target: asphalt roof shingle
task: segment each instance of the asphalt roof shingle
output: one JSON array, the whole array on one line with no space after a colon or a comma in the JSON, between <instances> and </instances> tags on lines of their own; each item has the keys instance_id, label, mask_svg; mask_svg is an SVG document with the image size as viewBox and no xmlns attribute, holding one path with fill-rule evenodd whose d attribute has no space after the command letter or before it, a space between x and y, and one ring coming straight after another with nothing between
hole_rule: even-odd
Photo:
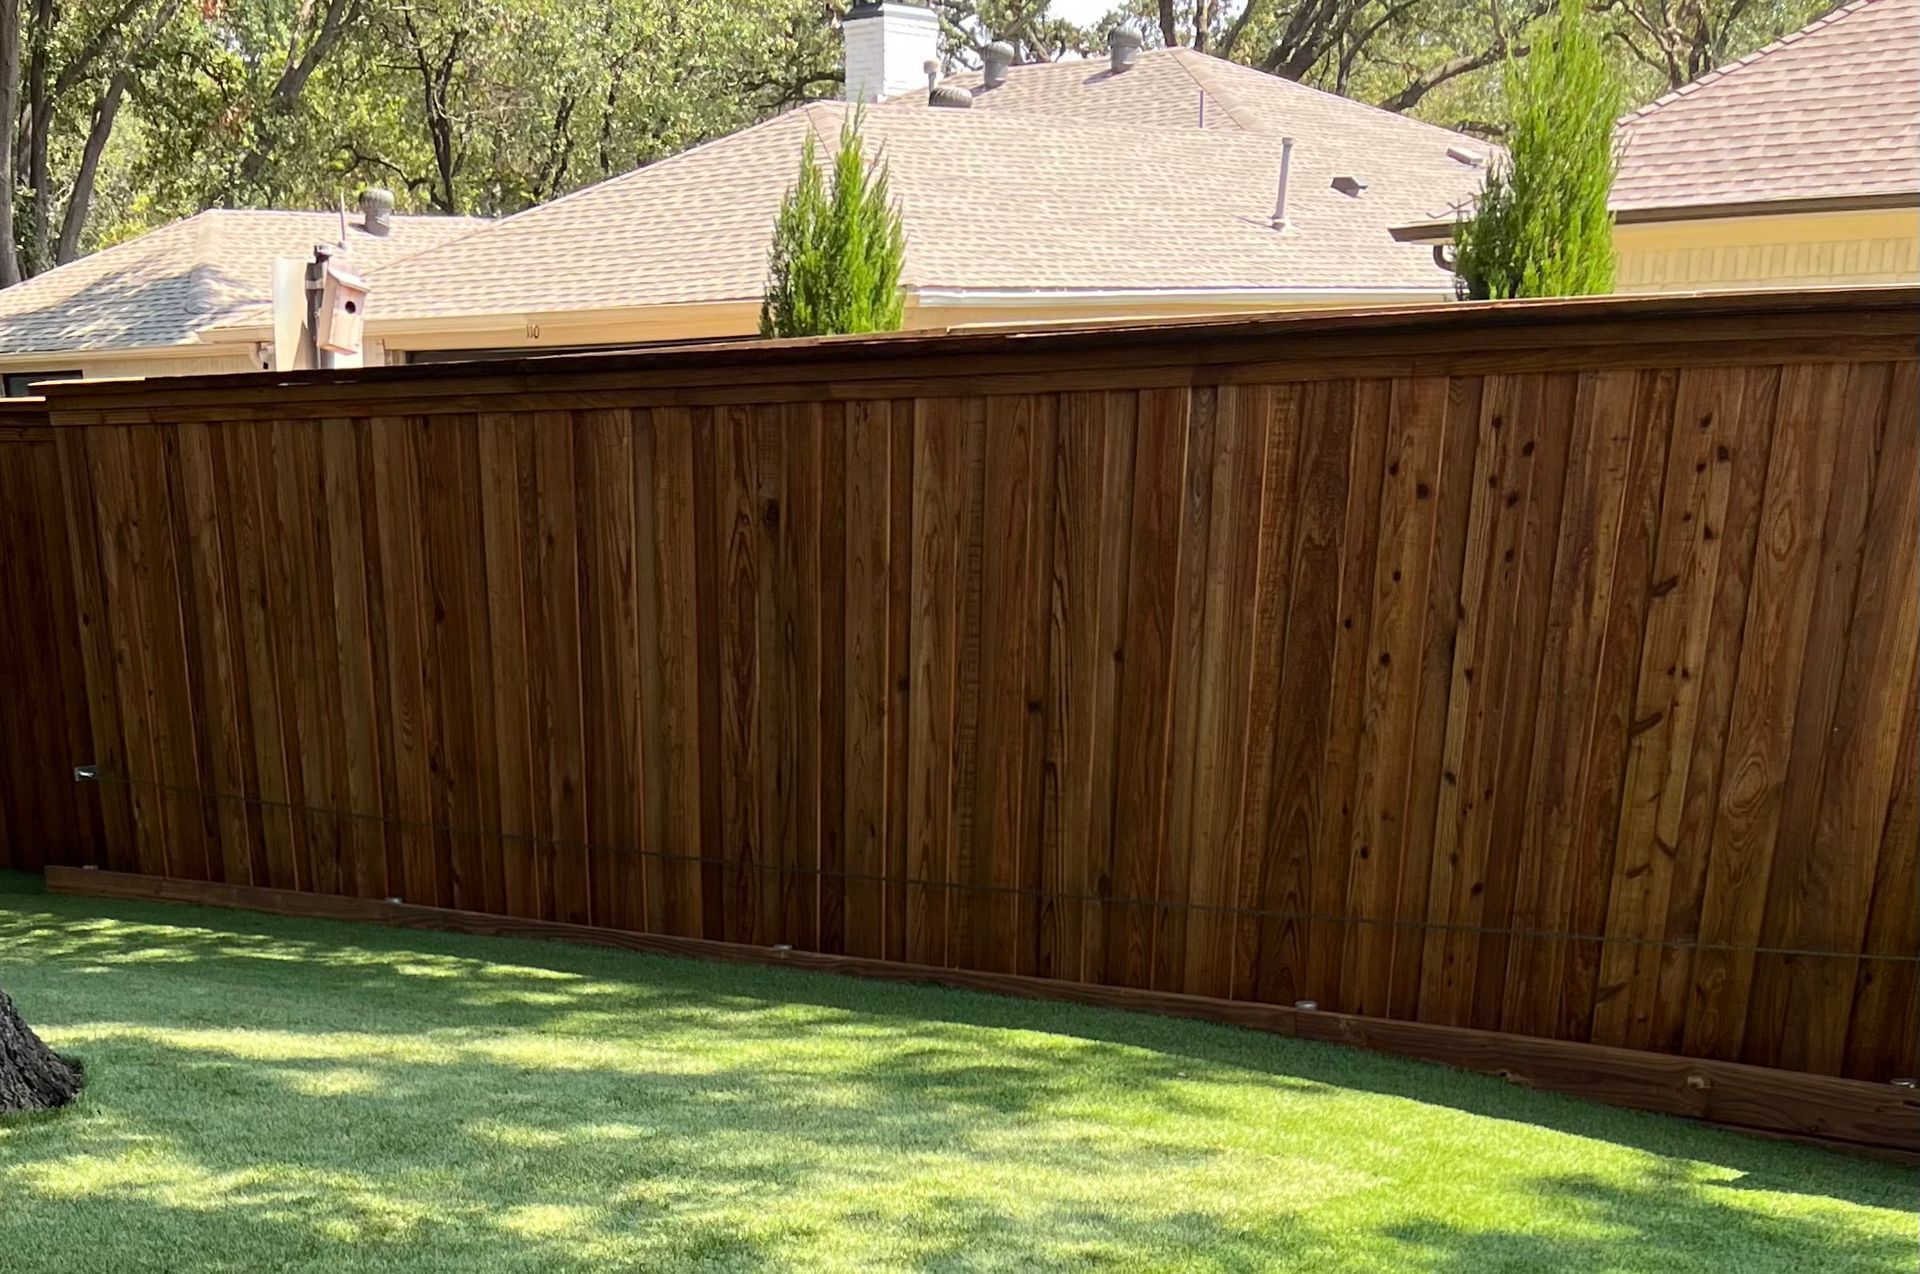
<instances>
[{"instance_id":1,"label":"asphalt roof shingle","mask_svg":"<svg viewBox=\"0 0 1920 1274\"><path fill-rule=\"evenodd\" d=\"M208 210L0 290L0 354L41 353L192 345L202 329L270 302L272 263L276 257L307 257L315 244L339 240L338 212ZM348 237L357 267L365 271L486 225L483 220L461 217L395 216L389 236L368 235L351 218Z\"/></svg>"},{"instance_id":2,"label":"asphalt roof shingle","mask_svg":"<svg viewBox=\"0 0 1920 1274\"><path fill-rule=\"evenodd\" d=\"M922 93L902 96L866 110L863 136L887 161L907 232L903 283L920 290L1119 290L1222 289L1430 291L1442 295L1451 283L1426 249L1393 242L1388 228L1477 190L1482 170L1448 153L1486 149L1470 138L1183 49L1144 53L1133 68L1117 75L1094 61L1018 66L971 109L929 108ZM829 151L850 108L820 102L496 223L484 231L374 272L378 322L758 299L773 222L809 132ZM1282 134L1296 138L1286 234L1272 227ZM1332 189L1336 176L1356 176L1367 188L1355 197Z\"/></svg>"},{"instance_id":3,"label":"asphalt roof shingle","mask_svg":"<svg viewBox=\"0 0 1920 1274\"><path fill-rule=\"evenodd\" d=\"M1618 133L1622 146L1612 202L1616 211L1874 194L1920 193L1920 0L1856 0L1771 45L1678 89L1622 119Z\"/></svg>"}]
</instances>

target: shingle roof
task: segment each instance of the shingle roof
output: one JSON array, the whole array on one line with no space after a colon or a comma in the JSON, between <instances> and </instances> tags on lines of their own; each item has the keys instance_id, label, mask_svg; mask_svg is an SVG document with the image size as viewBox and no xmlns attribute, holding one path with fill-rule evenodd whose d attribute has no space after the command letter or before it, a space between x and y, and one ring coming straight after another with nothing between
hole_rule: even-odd
<instances>
[{"instance_id":1,"label":"shingle roof","mask_svg":"<svg viewBox=\"0 0 1920 1274\"><path fill-rule=\"evenodd\" d=\"M1835 196L1920 192L1920 0L1857 0L1769 46L1684 86L1623 119L1619 132L1623 145L1612 201L1616 211Z\"/></svg>"},{"instance_id":2,"label":"shingle roof","mask_svg":"<svg viewBox=\"0 0 1920 1274\"><path fill-rule=\"evenodd\" d=\"M208 210L0 290L0 354L157 347L192 344L201 329L270 301L272 261L277 257L310 255L314 244L339 240L339 215L335 212ZM365 271L485 225L485 221L461 217L395 216L389 236L369 235L350 219L349 240L357 266Z\"/></svg>"},{"instance_id":3,"label":"shingle roof","mask_svg":"<svg viewBox=\"0 0 1920 1274\"><path fill-rule=\"evenodd\" d=\"M1448 148L1485 149L1472 139L1184 50L1143 54L1134 68L1117 76L1090 62L1018 66L972 110L928 108L918 93L868 109L863 127L867 143L886 156L908 237L903 283L917 290L1312 289L1446 290L1451 284L1426 249L1394 243L1388 228L1476 190L1481 171L1448 155ZM535 313L753 299L761 293L773 220L809 130L830 148L849 108L822 102L496 223L484 231L376 271L377 322L463 315ZM1296 138L1286 235L1271 227L1282 133ZM1367 183L1358 198L1334 192L1330 182L1343 174ZM1204 130L1199 127L1201 94L1208 100Z\"/></svg>"}]
</instances>

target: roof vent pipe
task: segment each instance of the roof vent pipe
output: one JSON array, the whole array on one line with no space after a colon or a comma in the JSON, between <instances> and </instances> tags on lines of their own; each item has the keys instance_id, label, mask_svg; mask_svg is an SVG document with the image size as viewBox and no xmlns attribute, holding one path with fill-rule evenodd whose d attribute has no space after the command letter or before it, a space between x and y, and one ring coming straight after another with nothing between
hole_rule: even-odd
<instances>
[{"instance_id":1,"label":"roof vent pipe","mask_svg":"<svg viewBox=\"0 0 1920 1274\"><path fill-rule=\"evenodd\" d=\"M983 65L983 89L990 90L999 86L1006 81L1009 68L1016 58L1015 50L1008 42L995 40L982 51Z\"/></svg>"},{"instance_id":2,"label":"roof vent pipe","mask_svg":"<svg viewBox=\"0 0 1920 1274\"><path fill-rule=\"evenodd\" d=\"M1290 137L1283 137L1281 143L1281 155L1277 199L1271 221L1273 229L1284 231L1289 228L1287 213L1288 187L1294 140Z\"/></svg>"},{"instance_id":3,"label":"roof vent pipe","mask_svg":"<svg viewBox=\"0 0 1920 1274\"><path fill-rule=\"evenodd\" d=\"M385 237L390 233L395 199L391 191L380 188L367 188L362 191L359 198L363 229L369 234L378 237Z\"/></svg>"},{"instance_id":4,"label":"roof vent pipe","mask_svg":"<svg viewBox=\"0 0 1920 1274\"><path fill-rule=\"evenodd\" d=\"M1110 71L1117 74L1125 71L1134 65L1139 55L1142 45L1141 35L1129 28L1117 25L1109 34Z\"/></svg>"}]
</instances>

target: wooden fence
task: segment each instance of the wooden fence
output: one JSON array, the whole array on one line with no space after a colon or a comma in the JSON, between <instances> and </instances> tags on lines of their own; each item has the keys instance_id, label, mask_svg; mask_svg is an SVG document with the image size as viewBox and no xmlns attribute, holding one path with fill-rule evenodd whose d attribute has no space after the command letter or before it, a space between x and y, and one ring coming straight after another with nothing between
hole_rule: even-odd
<instances>
[{"instance_id":1,"label":"wooden fence","mask_svg":"<svg viewBox=\"0 0 1920 1274\"><path fill-rule=\"evenodd\" d=\"M36 870L48 863L90 862L103 848L97 794L73 783L73 769L93 754L85 671L81 657L67 513L55 433L39 400L0 400L0 866Z\"/></svg>"},{"instance_id":2,"label":"wooden fence","mask_svg":"<svg viewBox=\"0 0 1920 1274\"><path fill-rule=\"evenodd\" d=\"M1724 299L1620 300L1017 335L972 333L333 373L50 387L49 421L1 446L11 702L36 705L5 738L9 856L637 930L1462 1025L1880 1080L1920 1072L1915 679L1920 294L1905 290ZM66 775L76 762L101 768L78 802Z\"/></svg>"}]
</instances>

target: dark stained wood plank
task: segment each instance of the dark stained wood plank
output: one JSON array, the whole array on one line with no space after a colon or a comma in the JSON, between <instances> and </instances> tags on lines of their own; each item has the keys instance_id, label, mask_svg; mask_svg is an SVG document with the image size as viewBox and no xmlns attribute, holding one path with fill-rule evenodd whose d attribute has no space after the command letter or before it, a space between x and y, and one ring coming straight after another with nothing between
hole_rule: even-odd
<instances>
[{"instance_id":1,"label":"dark stained wood plank","mask_svg":"<svg viewBox=\"0 0 1920 1274\"><path fill-rule=\"evenodd\" d=\"M814 949L835 955L847 951L847 914L846 765L848 721L846 638L848 603L846 537L849 529L846 504L849 433L848 411L843 404L826 404L816 410L819 457L815 489L817 534L814 550L816 576L812 659L818 727L812 757L814 859L815 878L810 882L815 911Z\"/></svg>"},{"instance_id":2,"label":"dark stained wood plank","mask_svg":"<svg viewBox=\"0 0 1920 1274\"><path fill-rule=\"evenodd\" d=\"M1031 462L1036 435L1044 430L1038 402L1031 397L995 397L987 400L984 427L982 518L986 530L981 543L978 731L981 742L974 787L971 854L958 903L967 914L967 924L956 927L952 961L959 967L1017 972L1020 867L1026 832L1026 772L1027 665L1031 640L1032 502L1040 496L1033 487L1042 477Z\"/></svg>"},{"instance_id":3,"label":"dark stained wood plank","mask_svg":"<svg viewBox=\"0 0 1920 1274\"><path fill-rule=\"evenodd\" d=\"M367 899L391 896L386 877L384 815L380 782L380 749L383 691L375 667L368 566L375 547L368 540L362 497L360 430L356 422L342 419L322 425L321 446L328 544L331 554L328 573L332 597L332 643L339 670L340 707L344 738L343 768L347 806L355 816L344 829L345 841L342 890ZM498 888L485 896L482 909L498 913L505 905ZM497 802L483 811L484 826L497 818ZM495 851L487 860L497 865L501 856Z\"/></svg>"},{"instance_id":4,"label":"dark stained wood plank","mask_svg":"<svg viewBox=\"0 0 1920 1274\"><path fill-rule=\"evenodd\" d=\"M784 790L783 826L781 832L781 940L805 950L819 950L822 801L820 760L823 750L842 746L837 738L826 744L821 675L823 589L821 555L824 405L799 403L786 409L789 465L786 474L787 507L781 568L778 573L785 681L790 695L790 720L781 723L781 732L792 748L791 782Z\"/></svg>"},{"instance_id":5,"label":"dark stained wood plank","mask_svg":"<svg viewBox=\"0 0 1920 1274\"><path fill-rule=\"evenodd\" d=\"M843 505L845 527L840 541L843 553L844 729L842 824L840 835L846 872L842 926L845 952L853 956L879 958L887 955L884 882L888 871L889 719L894 697L890 683L891 451L891 403L849 404L845 433Z\"/></svg>"},{"instance_id":6,"label":"dark stained wood plank","mask_svg":"<svg viewBox=\"0 0 1920 1274\"><path fill-rule=\"evenodd\" d=\"M1842 1070L1858 964L1851 957L1866 935L1877 862L1900 775L1901 730L1915 696L1912 662L1920 637L1920 550L1920 432L1914 425L1915 364L1907 363L1895 384L1888 368L1869 365L1854 368L1840 447L1867 450L1876 460L1870 494L1843 478L1857 475L1840 468L1830 512L1851 504L1856 511L1841 528L1830 522L1810 639L1828 648L1819 666L1837 679L1819 746L1796 758L1795 774L1821 769L1812 827L1792 804L1783 815L1783 829L1761 941L1768 945L1837 953L1830 957L1771 957L1758 966L1748 1027L1749 1052L1789 1069L1834 1074ZM1827 592L1829 579L1846 586L1845 596ZM1803 724L1810 678L1802 683Z\"/></svg>"},{"instance_id":7,"label":"dark stained wood plank","mask_svg":"<svg viewBox=\"0 0 1920 1274\"><path fill-rule=\"evenodd\" d=\"M1684 1047L1696 1055L1732 1059L1741 1053L1753 967L1752 948L1761 936L1768 881L1779 831L1809 619L1816 588L1821 536L1831 492L1839 430L1832 427L1843 406L1847 369L1800 365L1782 371L1775 432L1716 820L1713 831L1698 935L1705 946L1694 957Z\"/></svg>"},{"instance_id":8,"label":"dark stained wood plank","mask_svg":"<svg viewBox=\"0 0 1920 1274\"><path fill-rule=\"evenodd\" d=\"M1463 377L1447 381L1444 434L1438 469L1424 498L1416 485L1415 497L1435 502L1428 568L1418 709L1412 745L1416 763L1411 767L1402 826L1404 866L1394 914L1399 922L1392 932L1391 986L1387 1013L1398 1018L1418 1018L1426 935L1418 925L1427 915L1435 866L1433 830L1444 780L1444 757L1450 713L1455 648L1462 619L1462 598L1469 519L1475 495L1473 477L1484 383L1478 378Z\"/></svg>"},{"instance_id":9,"label":"dark stained wood plank","mask_svg":"<svg viewBox=\"0 0 1920 1274\"><path fill-rule=\"evenodd\" d=\"M1082 834L1087 853L1079 867L1081 898L1104 899L1112 894L1118 789L1120 695L1125 676L1124 632L1127 620L1129 578L1133 547L1135 477L1139 445L1139 397L1136 393L1107 393L1092 426L1106 433L1100 464L1101 497L1096 521L1097 549L1090 562L1098 571L1097 593L1093 603L1095 675L1087 718L1091 735L1086 756L1086 802ZM1107 938L1112 921L1111 911L1103 902L1083 902L1079 979L1090 982L1105 981Z\"/></svg>"},{"instance_id":10,"label":"dark stained wood plank","mask_svg":"<svg viewBox=\"0 0 1920 1274\"><path fill-rule=\"evenodd\" d=\"M888 462L888 608L887 663L890 700L887 733L887 822L884 911L887 959L904 960L908 933L907 880L909 871L910 743L914 726L914 660L910 636L916 602L914 588L916 553L916 444L915 405L909 400L892 401L887 432Z\"/></svg>"},{"instance_id":11,"label":"dark stained wood plank","mask_svg":"<svg viewBox=\"0 0 1920 1274\"><path fill-rule=\"evenodd\" d=\"M962 470L965 484L960 498L961 528L954 721L953 827L950 860L942 882L948 936L946 962L956 966L965 966L974 948L975 860L984 852L978 841L985 833L977 824L981 752L982 632L985 620L984 561L986 550L986 401L970 397L962 407Z\"/></svg>"},{"instance_id":12,"label":"dark stained wood plank","mask_svg":"<svg viewBox=\"0 0 1920 1274\"><path fill-rule=\"evenodd\" d=\"M109 780L97 785L103 844L99 864L125 871L135 866L132 798L128 784L112 780L128 776L125 739L114 681L113 649L100 545L105 507L96 504L89 430L56 431L60 486L72 574L74 617L85 684L86 709L93 749L82 763L97 764Z\"/></svg>"},{"instance_id":13,"label":"dark stained wood plank","mask_svg":"<svg viewBox=\"0 0 1920 1274\"><path fill-rule=\"evenodd\" d=\"M1659 946L1648 949L1658 956L1657 984L1651 996L1648 1037L1672 1052L1681 1049L1691 1001L1692 972L1722 782L1727 762L1734 698L1739 688L1740 656L1765 509L1764 499L1774 437L1781 376L1778 368L1748 370L1738 409L1747 434L1727 445L1734 460L1733 495L1729 498L1711 627L1696 665L1702 688L1673 843L1675 850L1665 928Z\"/></svg>"},{"instance_id":14,"label":"dark stained wood plank","mask_svg":"<svg viewBox=\"0 0 1920 1274\"><path fill-rule=\"evenodd\" d=\"M1912 905L1920 890L1920 698L1910 695L1906 703L1892 793L1879 849L1851 1008L1844 1074L1864 1080L1920 1079L1920 989L1920 963L1910 958L1920 950L1920 908ZM1920 674L1918 667L1909 671L1910 681Z\"/></svg>"},{"instance_id":15,"label":"dark stained wood plank","mask_svg":"<svg viewBox=\"0 0 1920 1274\"><path fill-rule=\"evenodd\" d=\"M399 847L399 878L390 882L399 898L416 901L440 896L433 830L434 800L426 661L430 642L419 501L421 482L417 431L412 421L376 417L367 434L378 512L378 555L382 592L381 630L386 648L387 706L382 754L383 802Z\"/></svg>"},{"instance_id":16,"label":"dark stained wood plank","mask_svg":"<svg viewBox=\"0 0 1920 1274\"><path fill-rule=\"evenodd\" d=\"M231 551L223 536L222 507L227 498L211 429L200 425L183 425L178 432L187 551L183 571L192 592L192 606L199 617L202 672L200 679L202 732L217 821L221 879L234 884L251 885L257 820L250 823L245 795L250 789L247 687L238 621L238 598L234 596Z\"/></svg>"},{"instance_id":17,"label":"dark stained wood plank","mask_svg":"<svg viewBox=\"0 0 1920 1274\"><path fill-rule=\"evenodd\" d=\"M1044 892L1048 878L1044 838L1046 770L1049 729L1046 714L1051 669L1051 573L1055 527L1053 500L1057 492L1055 468L1059 458L1057 396L1037 398L1035 427L1029 431L1028 466L1032 474L1025 514L1027 548L1021 614L1027 629L1023 664L1025 709L1019 855L1014 875L1018 886L1014 935L1016 972L1032 976L1042 963L1040 915L1049 902Z\"/></svg>"},{"instance_id":18,"label":"dark stained wood plank","mask_svg":"<svg viewBox=\"0 0 1920 1274\"><path fill-rule=\"evenodd\" d=\"M1596 734L1617 740L1626 734L1618 702L1636 669L1640 629L1635 608L1644 601L1648 541L1646 493L1660 489L1660 466L1649 467L1649 455L1663 461L1669 422L1640 398L1641 382L1634 373L1606 372L1580 377L1552 578L1527 804L1518 853L1512 925L1537 934L1591 934L1598 919L1577 904L1595 873L1604 881L1611 863L1591 861L1611 849L1611 835L1603 850L1585 831L1597 821L1613 825L1617 803L1608 804L1613 756L1595 758L1591 746ZM1588 943L1542 937L1516 939L1510 957L1504 1016L1510 1030L1576 1036L1588 1030L1592 992L1579 972L1593 953ZM1623 634L1615 610L1627 613Z\"/></svg>"},{"instance_id":19,"label":"dark stained wood plank","mask_svg":"<svg viewBox=\"0 0 1920 1274\"><path fill-rule=\"evenodd\" d=\"M580 527L580 646L585 739L585 809L594 923L627 929L648 929L645 857L655 847L647 834L642 718L642 639L640 556L651 559L652 535L642 538L634 476L636 444L630 412L604 410L577 414L576 456Z\"/></svg>"},{"instance_id":20,"label":"dark stained wood plank","mask_svg":"<svg viewBox=\"0 0 1920 1274\"><path fill-rule=\"evenodd\" d=\"M651 512L655 587L654 632L649 634L644 603L642 673L646 696L644 749L649 839L661 852L661 892L657 920L663 932L687 936L701 936L705 886L700 861L703 851L703 802L701 688L711 680L700 635L699 511L696 493L695 424L689 411L667 408L650 412L651 489L641 484L638 506Z\"/></svg>"},{"instance_id":21,"label":"dark stained wood plank","mask_svg":"<svg viewBox=\"0 0 1920 1274\"><path fill-rule=\"evenodd\" d=\"M1517 518L1512 600L1504 605L1514 634L1504 667L1486 670L1505 679L1503 747L1492 781L1485 907L1473 1001L1474 1024L1489 1029L1501 1022L1505 990L1512 970L1515 887L1522 827L1529 805L1528 777L1534 750L1551 585L1566 478L1566 465L1577 385L1572 375L1539 377L1537 406L1531 405L1525 391L1514 420L1516 453L1526 468L1525 496L1512 507Z\"/></svg>"},{"instance_id":22,"label":"dark stained wood plank","mask_svg":"<svg viewBox=\"0 0 1920 1274\"><path fill-rule=\"evenodd\" d=\"M1357 677L1364 690L1353 784L1347 792L1351 823L1346 886L1349 910L1357 917L1378 922L1349 927L1342 961L1343 1009L1378 1016L1390 1011L1394 981L1392 963L1400 922L1418 915L1401 916L1400 899L1409 877L1426 873L1429 858L1411 843L1405 826L1425 680L1426 628L1438 504L1432 496L1443 475L1448 422L1446 379L1394 380L1385 434L1384 471L1379 484L1376 547L1369 581L1371 615Z\"/></svg>"},{"instance_id":23,"label":"dark stained wood plank","mask_svg":"<svg viewBox=\"0 0 1920 1274\"><path fill-rule=\"evenodd\" d=\"M684 878L686 839L669 831L671 746L667 726L666 651L672 650L677 663L679 643L668 629L675 602L666 596L671 561L683 555L675 550L676 530L685 538L690 511L673 527L673 510L664 510L657 466L659 449L652 413L643 409L630 414L631 439L625 467L616 479L629 488L632 511L631 540L623 549L630 556L634 694L634 772L627 778L638 806L636 842L623 851L630 856L614 870L627 877L628 927L656 933L675 933L673 917L686 909L671 896Z\"/></svg>"},{"instance_id":24,"label":"dark stained wood plank","mask_svg":"<svg viewBox=\"0 0 1920 1274\"><path fill-rule=\"evenodd\" d=\"M1247 761L1249 686L1254 649L1262 630L1261 553L1268 543L1261 533L1269 468L1268 432L1273 412L1270 391L1229 386L1219 391L1216 410L1205 576L1203 649L1197 662L1194 761L1185 799L1176 804L1190 846L1185 898L1195 906L1185 917L1180 989L1224 997L1232 990L1235 939L1233 908L1237 907Z\"/></svg>"},{"instance_id":25,"label":"dark stained wood plank","mask_svg":"<svg viewBox=\"0 0 1920 1274\"><path fill-rule=\"evenodd\" d=\"M1116 803L1113 824L1113 852L1107 904L1103 980L1116 985L1146 987L1152 976L1153 907L1168 828L1169 731L1171 710L1167 692L1176 648L1178 591L1190 401L1186 393L1154 389L1140 395L1134 473L1131 544L1124 633L1120 650L1124 668L1117 718Z\"/></svg>"},{"instance_id":26,"label":"dark stained wood plank","mask_svg":"<svg viewBox=\"0 0 1920 1274\"><path fill-rule=\"evenodd\" d=\"M531 919L547 914L546 888L537 841L542 826L536 803L535 747L529 733L532 719L525 610L525 534L521 492L531 475L525 461L530 448L530 422L514 415L483 415L476 420L478 477L487 586L488 673L494 692L491 770L496 784L498 847L502 912Z\"/></svg>"},{"instance_id":27,"label":"dark stained wood plank","mask_svg":"<svg viewBox=\"0 0 1920 1274\"><path fill-rule=\"evenodd\" d=\"M966 420L960 403L936 398L914 404L910 684L911 694L908 752L908 828L904 930L906 958L916 964L943 965L948 960L948 890L944 887L953 863L955 779L958 766L956 700L959 669L960 614L967 517Z\"/></svg>"},{"instance_id":28,"label":"dark stained wood plank","mask_svg":"<svg viewBox=\"0 0 1920 1274\"><path fill-rule=\"evenodd\" d=\"M1435 817L1418 1013L1426 1020L1458 1025L1469 1019L1480 945L1472 930L1484 914L1490 784L1502 726L1501 679L1485 670L1499 668L1512 629L1501 609L1511 584L1513 536L1517 525L1507 498L1518 490L1511 483L1521 467L1510 425L1524 388L1510 377L1483 383L1476 429L1456 635L1449 674L1447 723L1439 759L1440 785Z\"/></svg>"},{"instance_id":29,"label":"dark stained wood plank","mask_svg":"<svg viewBox=\"0 0 1920 1274\"><path fill-rule=\"evenodd\" d=\"M1206 598L1216 454L1218 389L1200 385L1187 396L1187 431L1179 512L1178 553L1174 594L1171 663L1162 692L1168 700L1165 827L1151 891L1151 985L1165 989L1184 985L1193 849L1192 821L1205 679Z\"/></svg>"},{"instance_id":30,"label":"dark stained wood plank","mask_svg":"<svg viewBox=\"0 0 1920 1274\"><path fill-rule=\"evenodd\" d=\"M1367 380L1353 385L1353 423L1348 452L1343 524L1340 535L1337 623L1332 632L1332 684L1329 693L1326 742L1318 759L1322 767L1321 814L1309 852L1308 912L1306 996L1327 1007L1342 1006L1350 996L1384 997L1381 988L1357 988L1346 980L1343 959L1348 933L1350 860L1355 851L1353 794L1358 780L1367 670L1379 661L1370 643L1382 484L1386 477L1393 383Z\"/></svg>"},{"instance_id":31,"label":"dark stained wood plank","mask_svg":"<svg viewBox=\"0 0 1920 1274\"><path fill-rule=\"evenodd\" d=\"M1085 978L1089 911L1085 900L1095 894L1110 853L1102 831L1113 806L1110 782L1099 778L1101 757L1110 780L1113 745L1112 730L1099 728L1101 687L1108 689L1106 719L1110 722L1116 681L1112 646L1102 636L1102 618L1117 625L1115 591L1126 553L1125 520L1114 513L1127 479L1110 480L1114 468L1132 455L1133 401L1096 393L1060 395L1051 509L1054 524L1050 541L1046 767L1039 849L1041 861L1036 973L1077 980Z\"/></svg>"},{"instance_id":32,"label":"dark stained wood plank","mask_svg":"<svg viewBox=\"0 0 1920 1274\"><path fill-rule=\"evenodd\" d=\"M154 748L153 693L149 688L156 662L148 653L140 577L151 568L146 561L146 538L141 535L132 431L109 431L89 440L92 488L101 504L100 542L104 605L110 618L113 682L126 741L125 761L133 837L132 861L143 874L167 875L166 801Z\"/></svg>"},{"instance_id":33,"label":"dark stained wood plank","mask_svg":"<svg viewBox=\"0 0 1920 1274\"><path fill-rule=\"evenodd\" d=\"M1352 384L1335 382L1276 392L1283 413L1276 436L1292 441L1287 457L1268 456L1268 465L1291 464L1294 482L1273 485L1263 511L1262 536L1278 569L1265 585L1275 623L1264 631L1272 672L1256 674L1263 686L1273 677L1274 691L1253 706L1250 727L1257 745L1270 737L1264 763L1254 762L1240 889L1243 906L1266 913L1242 925L1235 980L1236 996L1286 1004L1308 996L1313 928L1300 917L1314 913L1314 858L1325 821L1325 755L1330 735L1343 543L1355 422Z\"/></svg>"},{"instance_id":34,"label":"dark stained wood plank","mask_svg":"<svg viewBox=\"0 0 1920 1274\"><path fill-rule=\"evenodd\" d=\"M727 866L724 938L729 941L763 942L761 898L764 885L759 771L762 745L760 728L761 660L761 575L767 567L760 552L759 450L753 419L745 409L733 409L715 419L716 465L715 533L718 645L716 664L720 686L720 840Z\"/></svg>"},{"instance_id":35,"label":"dark stained wood plank","mask_svg":"<svg viewBox=\"0 0 1920 1274\"><path fill-rule=\"evenodd\" d=\"M587 809L584 681L579 638L581 547L575 417L564 412L541 412L533 414L531 484L522 494L529 502L525 605L534 729L540 745L535 767L536 802L544 803L543 846L551 872L554 918L569 923L590 923L593 892Z\"/></svg>"},{"instance_id":36,"label":"dark stained wood plank","mask_svg":"<svg viewBox=\"0 0 1920 1274\"><path fill-rule=\"evenodd\" d=\"M858 956L880 958L886 953L885 900L888 824L888 721L892 698L888 680L890 531L890 403L850 403L841 440L839 506L844 520L836 539L840 555L838 574L843 603L840 616L842 755L835 761L844 784L839 795L837 840L846 877L838 892L841 949ZM823 658L830 658L833 650L823 642Z\"/></svg>"}]
</instances>

